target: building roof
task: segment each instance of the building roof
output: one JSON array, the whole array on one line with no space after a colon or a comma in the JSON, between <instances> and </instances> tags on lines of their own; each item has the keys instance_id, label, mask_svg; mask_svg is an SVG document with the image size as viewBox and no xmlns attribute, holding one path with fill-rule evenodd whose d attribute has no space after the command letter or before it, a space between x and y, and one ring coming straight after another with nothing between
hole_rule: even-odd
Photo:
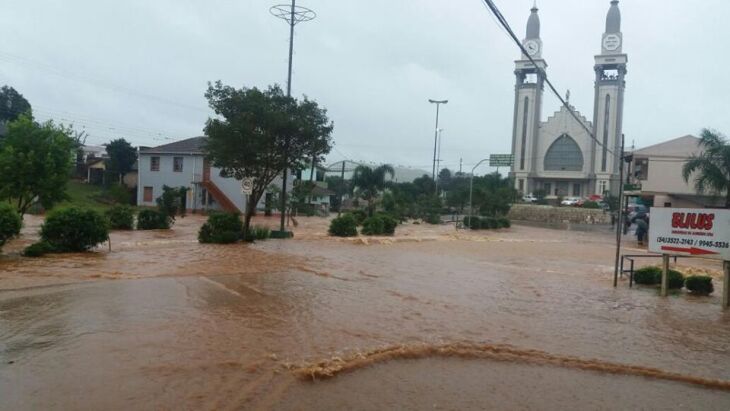
<instances>
[{"instance_id":1,"label":"building roof","mask_svg":"<svg viewBox=\"0 0 730 411\"><path fill-rule=\"evenodd\" d=\"M198 137L194 137L159 146L141 150L140 153L145 154L203 154L203 148L207 137L203 136Z\"/></svg>"},{"instance_id":2,"label":"building roof","mask_svg":"<svg viewBox=\"0 0 730 411\"><path fill-rule=\"evenodd\" d=\"M700 138L690 135L685 135L687 136L680 137L634 151L633 154L640 157L670 157L687 158L694 154L698 154L701 150L699 146Z\"/></svg>"}]
</instances>

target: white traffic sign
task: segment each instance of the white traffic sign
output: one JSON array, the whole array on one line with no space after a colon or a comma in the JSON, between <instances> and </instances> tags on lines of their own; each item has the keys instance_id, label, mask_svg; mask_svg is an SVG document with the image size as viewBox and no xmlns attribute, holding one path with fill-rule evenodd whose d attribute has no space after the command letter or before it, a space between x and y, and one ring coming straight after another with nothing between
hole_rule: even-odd
<instances>
[{"instance_id":1,"label":"white traffic sign","mask_svg":"<svg viewBox=\"0 0 730 411\"><path fill-rule=\"evenodd\" d=\"M253 185L253 178L244 178L241 183L242 189L242 194L248 195L252 195Z\"/></svg>"},{"instance_id":2,"label":"white traffic sign","mask_svg":"<svg viewBox=\"0 0 730 411\"><path fill-rule=\"evenodd\" d=\"M730 261L730 210L712 209L652 208L650 213L649 236L649 251L663 254L693 256L717 259Z\"/></svg>"}]
</instances>

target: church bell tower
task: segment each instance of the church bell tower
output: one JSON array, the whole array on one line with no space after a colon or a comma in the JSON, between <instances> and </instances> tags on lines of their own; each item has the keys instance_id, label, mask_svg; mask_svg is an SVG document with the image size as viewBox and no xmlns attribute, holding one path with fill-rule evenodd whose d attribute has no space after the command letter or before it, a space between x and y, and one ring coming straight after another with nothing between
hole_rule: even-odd
<instances>
[{"instance_id":1,"label":"church bell tower","mask_svg":"<svg viewBox=\"0 0 730 411\"><path fill-rule=\"evenodd\" d=\"M546 65L542 57L543 45L540 36L540 21L536 5L531 10L531 14L528 20L526 36L522 43L529 56L534 60L537 67L530 61L527 55L523 54L519 60L515 61L515 72L516 78L513 131L512 152L514 156L514 162L510 173L517 190L523 193L530 193L537 189L533 180L536 174L538 138L541 114Z\"/></svg>"},{"instance_id":2,"label":"church bell tower","mask_svg":"<svg viewBox=\"0 0 730 411\"><path fill-rule=\"evenodd\" d=\"M628 60L627 55L623 53L623 36L621 32L621 15L618 4L619 0L612 0L606 21L606 30L602 37L601 54L595 57L595 89L593 135L602 144L592 141L590 190L595 194L603 195L607 191L617 195L620 187L619 175L622 128L626 69Z\"/></svg>"}]
</instances>

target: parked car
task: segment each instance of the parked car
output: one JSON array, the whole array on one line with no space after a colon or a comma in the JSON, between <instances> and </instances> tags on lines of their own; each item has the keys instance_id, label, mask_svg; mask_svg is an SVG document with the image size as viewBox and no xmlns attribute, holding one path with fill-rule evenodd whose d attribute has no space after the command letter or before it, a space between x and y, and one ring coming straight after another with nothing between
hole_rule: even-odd
<instances>
[{"instance_id":1,"label":"parked car","mask_svg":"<svg viewBox=\"0 0 730 411\"><path fill-rule=\"evenodd\" d=\"M580 198L576 197L566 197L561 203L561 205L566 206L576 206L580 200Z\"/></svg>"},{"instance_id":2,"label":"parked car","mask_svg":"<svg viewBox=\"0 0 730 411\"><path fill-rule=\"evenodd\" d=\"M538 201L537 197L532 194L527 194L529 195L525 195L522 197L522 201L528 203L535 203Z\"/></svg>"}]
</instances>

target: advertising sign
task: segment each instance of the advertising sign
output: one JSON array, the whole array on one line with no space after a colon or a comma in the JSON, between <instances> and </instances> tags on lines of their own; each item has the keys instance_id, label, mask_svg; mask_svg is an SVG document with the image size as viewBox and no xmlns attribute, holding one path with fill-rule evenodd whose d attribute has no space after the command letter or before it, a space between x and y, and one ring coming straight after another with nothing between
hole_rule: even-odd
<instances>
[{"instance_id":1,"label":"advertising sign","mask_svg":"<svg viewBox=\"0 0 730 411\"><path fill-rule=\"evenodd\" d=\"M509 167L513 165L514 161L514 155L508 154L492 154L489 158L489 167Z\"/></svg>"},{"instance_id":2,"label":"advertising sign","mask_svg":"<svg viewBox=\"0 0 730 411\"><path fill-rule=\"evenodd\" d=\"M730 210L710 209L652 208L650 213L649 236L649 251L656 253L675 255L694 256L730 261Z\"/></svg>"}]
</instances>

